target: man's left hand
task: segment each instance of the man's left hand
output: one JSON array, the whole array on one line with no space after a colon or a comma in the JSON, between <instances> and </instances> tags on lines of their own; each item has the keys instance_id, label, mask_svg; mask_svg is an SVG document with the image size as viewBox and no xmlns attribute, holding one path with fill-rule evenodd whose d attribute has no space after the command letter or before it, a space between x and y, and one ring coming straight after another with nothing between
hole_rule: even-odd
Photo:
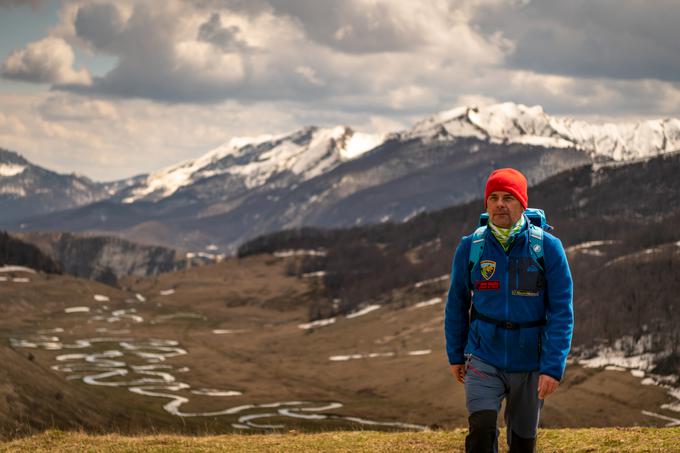
<instances>
[{"instance_id":1,"label":"man's left hand","mask_svg":"<svg viewBox=\"0 0 680 453\"><path fill-rule=\"evenodd\" d=\"M544 400L557 389L560 383L559 381L547 375L540 375L538 383L538 396L540 400Z\"/></svg>"}]
</instances>

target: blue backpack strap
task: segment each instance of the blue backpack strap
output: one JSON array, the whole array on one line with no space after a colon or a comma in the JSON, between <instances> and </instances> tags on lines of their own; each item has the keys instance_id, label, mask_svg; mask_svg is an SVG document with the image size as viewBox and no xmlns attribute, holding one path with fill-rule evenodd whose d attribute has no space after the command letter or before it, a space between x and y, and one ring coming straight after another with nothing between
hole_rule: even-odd
<instances>
[{"instance_id":1,"label":"blue backpack strap","mask_svg":"<svg viewBox=\"0 0 680 453\"><path fill-rule=\"evenodd\" d=\"M529 220L531 225L539 226L542 230L549 231L554 228L547 223L544 211L541 209L531 208L527 208L524 213Z\"/></svg>"},{"instance_id":2,"label":"blue backpack strap","mask_svg":"<svg viewBox=\"0 0 680 453\"><path fill-rule=\"evenodd\" d=\"M542 228L533 224L529 224L529 235L530 249L533 259L539 267L542 272L544 271L544 261L543 232Z\"/></svg>"},{"instance_id":3,"label":"blue backpack strap","mask_svg":"<svg viewBox=\"0 0 680 453\"><path fill-rule=\"evenodd\" d=\"M479 261L482 255L484 247L485 233L487 228L485 224L476 229L472 236L471 247L469 257L469 270L471 271L474 267Z\"/></svg>"}]
</instances>

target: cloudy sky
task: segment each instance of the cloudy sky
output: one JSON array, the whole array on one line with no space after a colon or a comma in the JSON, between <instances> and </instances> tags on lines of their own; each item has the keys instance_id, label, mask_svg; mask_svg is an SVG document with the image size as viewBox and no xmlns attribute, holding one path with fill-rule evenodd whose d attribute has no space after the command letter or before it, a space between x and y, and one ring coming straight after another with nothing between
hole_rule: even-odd
<instances>
[{"instance_id":1,"label":"cloudy sky","mask_svg":"<svg viewBox=\"0 0 680 453\"><path fill-rule=\"evenodd\" d=\"M465 104L484 104L509 101L542 106L550 114L614 121L680 116L680 4L677 0L322 0L0 0L0 147L19 152L34 163L63 172L77 172L98 180L112 180L150 171L198 156L233 137L289 132L303 126L347 124L362 132L387 132L405 128L424 116Z\"/></svg>"}]
</instances>

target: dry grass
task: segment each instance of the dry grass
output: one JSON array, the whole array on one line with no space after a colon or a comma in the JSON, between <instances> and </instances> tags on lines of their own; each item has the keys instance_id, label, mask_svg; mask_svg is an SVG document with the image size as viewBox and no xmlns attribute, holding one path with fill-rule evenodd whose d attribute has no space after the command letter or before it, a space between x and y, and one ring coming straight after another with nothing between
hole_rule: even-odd
<instances>
[{"instance_id":1,"label":"dry grass","mask_svg":"<svg viewBox=\"0 0 680 453\"><path fill-rule=\"evenodd\" d=\"M333 432L306 434L291 432L284 434L206 436L172 436L168 435L134 436L107 435L97 436L53 430L38 435L0 444L0 451L63 452L85 451L90 452L164 452L181 451L204 452L356 452L440 452L463 451L466 430L457 429L452 431L408 432L395 432L391 433L367 431ZM637 428L546 429L540 430L538 452L680 452L680 428ZM501 451L507 451L504 444L504 437L501 433Z\"/></svg>"}]
</instances>

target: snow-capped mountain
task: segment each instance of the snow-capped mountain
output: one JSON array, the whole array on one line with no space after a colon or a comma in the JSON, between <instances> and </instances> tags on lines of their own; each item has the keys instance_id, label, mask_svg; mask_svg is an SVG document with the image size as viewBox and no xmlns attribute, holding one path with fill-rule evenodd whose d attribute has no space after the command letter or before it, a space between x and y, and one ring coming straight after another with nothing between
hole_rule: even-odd
<instances>
[{"instance_id":1,"label":"snow-capped mountain","mask_svg":"<svg viewBox=\"0 0 680 453\"><path fill-rule=\"evenodd\" d=\"M386 139L405 141L417 139L426 143L443 142L465 138L475 138L498 144L509 143L558 148L573 148L587 152L591 157L601 160L630 160L651 157L664 152L680 150L680 119L651 120L635 123L614 123L596 124L578 120L547 115L540 106L528 107L520 104L504 103L484 107L468 106L441 112L417 123L410 129L386 135L374 135L356 132L345 126L326 128L308 127L290 134L276 136L236 137L195 160L191 160L154 172L128 189L122 199L125 204L142 200L157 201L201 180L218 176L240 179L246 191L271 184L282 174L294 175L293 185L328 172L342 163L356 158L384 143Z\"/></svg>"},{"instance_id":2,"label":"snow-capped mountain","mask_svg":"<svg viewBox=\"0 0 680 453\"><path fill-rule=\"evenodd\" d=\"M422 212L470 201L482 193L485 179L496 166L513 166L523 171L532 184L560 172L592 161L586 153L575 149L561 149L514 144L496 144L474 138L461 138L454 141L425 143L420 140L407 140L391 137L378 146L353 159L334 164L330 169L314 176L301 172L297 174L288 169L259 180L249 189L244 175L224 172L192 180L189 184L169 186L171 194L162 198L160 189L155 191L156 201L141 198L133 202L121 203L110 199L69 211L21 221L25 230L55 230L104 234L118 234L135 241L180 247L195 251L216 243L223 253L234 253L239 244L258 235L283 229L303 226L344 227L389 221L400 222ZM131 193L121 193L121 200L130 197ZM211 171L208 164L202 171Z\"/></svg>"},{"instance_id":3,"label":"snow-capped mountain","mask_svg":"<svg viewBox=\"0 0 680 453\"><path fill-rule=\"evenodd\" d=\"M507 103L484 107L464 107L436 114L419 122L409 129L381 136L358 133L347 127L322 128L308 127L290 134L252 138L235 138L202 156L153 173L101 186L108 194L95 203L72 210L14 222L3 221L1 226L31 230L54 229L119 234L129 239L185 248L196 251L210 244L218 244L222 252L232 253L240 243L257 235L282 229L305 226L342 227L387 221L400 222L422 212L462 203L480 197L487 175L495 168L512 166L523 171L532 185L560 172L592 162L629 162L680 149L680 120L672 119L616 124L591 124L583 121L549 116L540 108ZM2 171L15 179L21 170L10 163Z\"/></svg>"},{"instance_id":4,"label":"snow-capped mountain","mask_svg":"<svg viewBox=\"0 0 680 453\"><path fill-rule=\"evenodd\" d=\"M504 103L483 107L470 106L457 108L439 113L418 123L411 129L400 133L401 138L416 138L428 141L437 140L441 141L454 140L461 137L472 137L497 143L515 143L560 148L576 148L588 152L591 156L619 161L646 158L666 152L680 150L680 119L663 119L624 123L605 123L601 124L547 115L541 106L528 107L520 104Z\"/></svg>"},{"instance_id":5,"label":"snow-capped mountain","mask_svg":"<svg viewBox=\"0 0 680 453\"><path fill-rule=\"evenodd\" d=\"M276 179L286 174L292 175L296 184L320 175L333 169L343 162L356 158L384 141L384 136L358 133L347 127L339 126L326 129L311 127L297 131L289 135L273 136L264 136L253 138L235 138L195 160L187 161L153 173L138 185L131 187L122 201L126 203L132 203L140 200L155 201L172 195L180 189L191 185L201 180L221 176L241 180L244 190L252 190L268 184L277 184Z\"/></svg>"}]
</instances>

